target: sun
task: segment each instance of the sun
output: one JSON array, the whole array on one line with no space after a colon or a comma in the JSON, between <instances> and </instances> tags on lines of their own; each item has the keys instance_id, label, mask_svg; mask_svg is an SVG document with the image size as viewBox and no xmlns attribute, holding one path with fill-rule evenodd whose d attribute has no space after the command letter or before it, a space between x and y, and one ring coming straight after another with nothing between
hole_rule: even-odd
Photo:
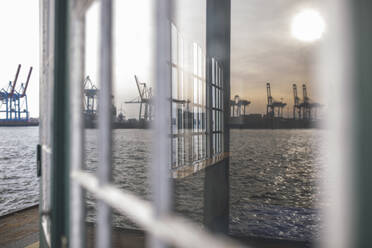
<instances>
[{"instance_id":1,"label":"sun","mask_svg":"<svg viewBox=\"0 0 372 248\"><path fill-rule=\"evenodd\" d=\"M325 28L325 24L323 19L321 15L316 11L311 9L307 9L300 12L293 17L291 25L291 30L292 36L299 40L306 42L312 42L321 38L324 32Z\"/></svg>"}]
</instances>

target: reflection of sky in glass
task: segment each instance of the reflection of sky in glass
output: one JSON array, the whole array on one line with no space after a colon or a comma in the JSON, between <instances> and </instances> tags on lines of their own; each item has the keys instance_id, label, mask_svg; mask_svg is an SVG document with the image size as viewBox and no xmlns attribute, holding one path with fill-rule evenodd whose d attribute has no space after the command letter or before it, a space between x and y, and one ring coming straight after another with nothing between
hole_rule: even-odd
<instances>
[{"instance_id":1,"label":"reflection of sky in glass","mask_svg":"<svg viewBox=\"0 0 372 248\"><path fill-rule=\"evenodd\" d=\"M145 0L138 0L136 1L131 1L129 5L127 1L115 1L114 34L114 88L115 102L119 112L122 106L127 118L137 118L138 114L138 105L121 104L125 101L131 100L139 96L134 79L134 75L137 75L141 81L146 83L151 87L154 81L153 68L154 20L152 9L153 1ZM182 40L180 40L178 46L183 46L182 53L175 53L174 56L182 56L181 62L184 69L191 72L193 64L192 43L197 42L205 51L205 1L191 0L186 1L182 0L176 0L174 4L173 22L182 36ZM98 83L97 77L98 45L98 37L99 33L98 26L99 4L95 3L90 9L87 15L86 46L86 74L89 74L94 82ZM186 92L178 91L178 97Z\"/></svg>"}]
</instances>

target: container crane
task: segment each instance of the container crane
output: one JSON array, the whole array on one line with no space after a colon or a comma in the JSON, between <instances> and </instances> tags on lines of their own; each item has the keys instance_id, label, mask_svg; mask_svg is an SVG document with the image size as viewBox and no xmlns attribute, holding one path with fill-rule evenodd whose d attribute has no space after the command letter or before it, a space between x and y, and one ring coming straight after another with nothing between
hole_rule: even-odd
<instances>
[{"instance_id":1,"label":"container crane","mask_svg":"<svg viewBox=\"0 0 372 248\"><path fill-rule=\"evenodd\" d=\"M241 100L239 96L240 95L235 95L233 100L230 101L231 111L231 115L234 117L238 117L242 115L246 115L246 108L251 102L247 100Z\"/></svg>"},{"instance_id":2,"label":"container crane","mask_svg":"<svg viewBox=\"0 0 372 248\"><path fill-rule=\"evenodd\" d=\"M233 103L234 101L233 110L235 110L235 116L237 116L237 117L241 115L241 101L239 95L235 95L234 98Z\"/></svg>"},{"instance_id":3,"label":"container crane","mask_svg":"<svg viewBox=\"0 0 372 248\"><path fill-rule=\"evenodd\" d=\"M26 92L28 87L29 82L32 72L33 68L31 67L30 67L26 82L24 88L24 90L21 96L22 97L26 96Z\"/></svg>"},{"instance_id":4,"label":"container crane","mask_svg":"<svg viewBox=\"0 0 372 248\"><path fill-rule=\"evenodd\" d=\"M317 110L323 106L319 103L313 101L308 97L306 85L304 83L303 85L303 101L302 105L303 119L308 120L316 119L317 117ZM314 116L312 115L314 112Z\"/></svg>"},{"instance_id":5,"label":"container crane","mask_svg":"<svg viewBox=\"0 0 372 248\"><path fill-rule=\"evenodd\" d=\"M302 84L302 89L303 99L301 103L299 98L297 95L297 88L295 84L293 84L294 96L294 108L293 106L294 120L295 118L295 111L297 108L298 112L298 118L304 120L312 120L313 118L317 119L317 112L318 108L322 107L321 103L313 102L308 95L307 90L306 84ZM314 113L314 116L311 114Z\"/></svg>"},{"instance_id":6,"label":"container crane","mask_svg":"<svg viewBox=\"0 0 372 248\"><path fill-rule=\"evenodd\" d=\"M97 112L97 103L98 91L97 87L93 84L89 76L87 76L84 81L83 86L84 84L84 114L92 120L95 119Z\"/></svg>"},{"instance_id":7,"label":"container crane","mask_svg":"<svg viewBox=\"0 0 372 248\"><path fill-rule=\"evenodd\" d=\"M303 93L303 98L302 109L302 113L303 119L308 120L312 119L311 118L311 115L310 100L307 94L307 89L305 84L302 85Z\"/></svg>"},{"instance_id":8,"label":"container crane","mask_svg":"<svg viewBox=\"0 0 372 248\"><path fill-rule=\"evenodd\" d=\"M274 116L273 99L271 95L271 89L269 81L266 85L267 93L267 116L271 116L272 117Z\"/></svg>"},{"instance_id":9,"label":"container crane","mask_svg":"<svg viewBox=\"0 0 372 248\"><path fill-rule=\"evenodd\" d=\"M21 64L19 64L17 70L14 81L13 80L13 85L11 89L11 91L9 95L9 97L12 97L14 94L16 85L20 71L21 67Z\"/></svg>"},{"instance_id":10,"label":"container crane","mask_svg":"<svg viewBox=\"0 0 372 248\"><path fill-rule=\"evenodd\" d=\"M152 120L153 116L152 111L153 108L152 103L153 94L152 91L152 87L147 87L147 84L145 83L140 82L137 76L135 74L135 80L139 95L139 98L134 99L130 101L125 101L125 103L132 104L140 104L139 116L139 120L143 120L148 121Z\"/></svg>"},{"instance_id":11,"label":"container crane","mask_svg":"<svg viewBox=\"0 0 372 248\"><path fill-rule=\"evenodd\" d=\"M267 116L271 118L278 117L278 118L282 118L283 116L283 110L284 108L287 104L282 101L275 101L271 94L271 87L269 82L268 81L266 85L267 93ZM277 111L277 116L275 116L275 108Z\"/></svg>"},{"instance_id":12,"label":"container crane","mask_svg":"<svg viewBox=\"0 0 372 248\"><path fill-rule=\"evenodd\" d=\"M247 100L241 100L241 104L243 107L243 114L245 117L246 113L246 107L250 105L251 102Z\"/></svg>"},{"instance_id":13,"label":"container crane","mask_svg":"<svg viewBox=\"0 0 372 248\"><path fill-rule=\"evenodd\" d=\"M294 97L293 114L293 119L296 119L296 110L298 114L298 119L301 119L301 115L300 98L298 97L297 90L297 85L295 84L293 84L293 93Z\"/></svg>"},{"instance_id":14,"label":"container crane","mask_svg":"<svg viewBox=\"0 0 372 248\"><path fill-rule=\"evenodd\" d=\"M29 121L29 116L27 96L26 92L28 87L32 72L32 67L30 67L27 78L26 82L21 84L18 90L16 90L16 85L19 77L21 66L19 63L13 82L10 81L6 91L3 87L0 91L0 120L5 121Z\"/></svg>"}]
</instances>

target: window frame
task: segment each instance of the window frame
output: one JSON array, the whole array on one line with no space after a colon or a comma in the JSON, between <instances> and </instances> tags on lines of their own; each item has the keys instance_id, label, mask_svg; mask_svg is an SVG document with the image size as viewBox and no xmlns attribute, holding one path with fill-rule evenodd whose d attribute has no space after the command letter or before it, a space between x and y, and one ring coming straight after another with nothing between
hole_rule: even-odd
<instances>
[{"instance_id":1,"label":"window frame","mask_svg":"<svg viewBox=\"0 0 372 248\"><path fill-rule=\"evenodd\" d=\"M215 247L242 247L226 237L216 237L206 230L200 230L196 233L197 225L171 213L170 202L169 165L171 158L169 130L172 136L172 128L169 119L172 112L170 107L172 90L170 60L171 31L169 20L171 5L169 0L157 0L156 9L156 26L158 35L156 35L156 79L157 85L155 105L155 139L164 146L154 145L154 150L158 156L151 163L151 181L154 197L153 203L144 201L130 192L119 189L111 184L111 111L106 111L111 108L112 62L112 0L101 0L101 52L100 77L101 83L99 110L101 114L98 118L101 144L99 150L100 165L96 176L84 171L84 155L82 105L84 70L84 49L85 12L94 1L90 0L76 0L62 1L52 6L53 11L45 10L46 5L54 1L44 0L42 5L44 17L56 12L54 30L43 27L43 32L47 30L48 35L56 38L51 47L55 47L56 52L43 54L53 58L55 66L45 62L43 69L52 69L53 78L43 74L43 82L55 87L52 96L45 101L55 108L45 116L53 116L53 122L41 127L48 132L48 126L54 132L45 138L53 141L53 146L50 150L53 160L50 165L52 169L51 182L46 191L41 193L41 207L45 202L47 194L53 194L53 199L48 218L51 227L50 231L43 229L40 233L42 247L63 247L67 245L71 247L84 247L85 226L84 196L86 191L93 193L98 200L97 213L97 247L111 247L111 207L115 208L135 221L150 234L150 247L164 247L168 244L180 247L206 247L207 245ZM46 37L42 38L42 50L46 47ZM198 120L195 137L201 132ZM52 115L58 111L63 111L61 115ZM48 179L48 175L43 174L43 180ZM206 67L201 65L200 73ZM42 23L50 23L43 19ZM199 65L201 60L198 54Z\"/></svg>"}]
</instances>

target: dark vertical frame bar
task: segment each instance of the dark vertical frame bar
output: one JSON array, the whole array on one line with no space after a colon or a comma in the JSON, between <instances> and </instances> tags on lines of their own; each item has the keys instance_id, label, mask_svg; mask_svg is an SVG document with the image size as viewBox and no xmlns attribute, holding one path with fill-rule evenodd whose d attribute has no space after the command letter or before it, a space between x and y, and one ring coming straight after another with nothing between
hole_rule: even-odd
<instances>
[{"instance_id":1,"label":"dark vertical frame bar","mask_svg":"<svg viewBox=\"0 0 372 248\"><path fill-rule=\"evenodd\" d=\"M207 47L207 52L206 57L210 60L213 56L221 63L224 70L223 76L224 84L224 135L224 151L227 155L229 151L229 135L228 122L230 111L229 107L230 85L230 20L231 0L207 0L207 29L206 33ZM222 161L214 165L207 167L205 172L204 193L204 223L206 227L215 232L228 233L229 213L229 157L226 155ZM207 84L211 83L211 73L207 74ZM208 62L206 71L212 72L209 67ZM211 87L207 88L211 97ZM209 128L212 125L209 115ZM210 143L212 140L212 131L210 137ZM211 148L212 143L209 148Z\"/></svg>"},{"instance_id":2,"label":"dark vertical frame bar","mask_svg":"<svg viewBox=\"0 0 372 248\"><path fill-rule=\"evenodd\" d=\"M56 1L55 6L54 51L54 80L53 127L53 163L51 177L51 247L58 248L67 245L69 223L68 219L69 213L69 163L68 165L69 157L68 150L69 138L68 121L69 111L68 107L69 101L67 77L68 73L68 0L63 1Z\"/></svg>"},{"instance_id":3,"label":"dark vertical frame bar","mask_svg":"<svg viewBox=\"0 0 372 248\"><path fill-rule=\"evenodd\" d=\"M212 155L213 147L213 128L212 115L213 111L212 110L212 58L206 56L206 86L205 84L206 90L206 121L207 119L206 124L207 142L206 140L207 146L206 150L207 156L207 158L212 158L213 154Z\"/></svg>"},{"instance_id":4,"label":"dark vertical frame bar","mask_svg":"<svg viewBox=\"0 0 372 248\"><path fill-rule=\"evenodd\" d=\"M363 0L355 0L350 2L352 3L352 15L353 21L351 31L354 39L353 50L354 57L353 62L355 89L355 97L356 125L354 130L356 137L356 145L354 151L356 166L352 166L356 169L354 184L355 182L357 196L356 219L357 226L355 238L356 238L356 243L354 247L371 247L372 241L372 230L371 226L372 220L372 185L371 181L372 173L372 155L371 151L372 143L372 106L371 102L372 94L372 36L372 2Z\"/></svg>"}]
</instances>

